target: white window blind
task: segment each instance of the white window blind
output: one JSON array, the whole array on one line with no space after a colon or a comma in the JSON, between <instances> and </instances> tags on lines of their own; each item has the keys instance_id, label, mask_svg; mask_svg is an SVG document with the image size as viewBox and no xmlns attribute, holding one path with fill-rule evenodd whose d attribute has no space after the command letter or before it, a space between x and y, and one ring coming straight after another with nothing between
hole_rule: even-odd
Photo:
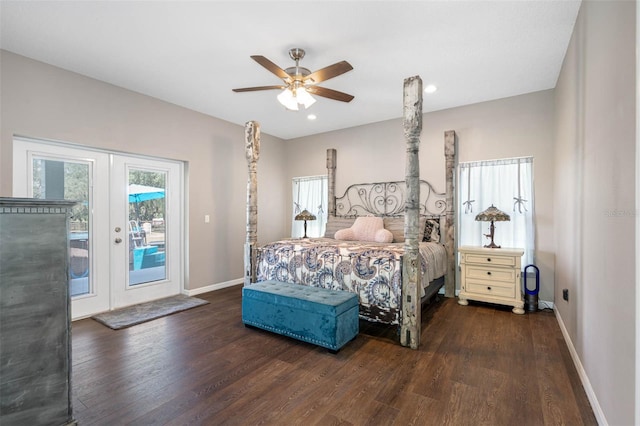
<instances>
[{"instance_id":1,"label":"white window blind","mask_svg":"<svg viewBox=\"0 0 640 426\"><path fill-rule=\"evenodd\" d=\"M488 234L490 223L475 220L476 215L492 205L510 215L510 221L495 222L495 243L503 247L521 248L525 250L522 262L523 267L534 263L535 232L534 223L533 162L533 157L523 157L497 160L459 163L459 203L458 207L459 227L459 245L484 246L490 242L483 234Z\"/></svg>"},{"instance_id":2,"label":"white window blind","mask_svg":"<svg viewBox=\"0 0 640 426\"><path fill-rule=\"evenodd\" d=\"M307 237L320 237L324 235L327 218L328 178L325 174L324 176L320 176L298 177L293 179L293 194L292 229L291 234L292 238L301 238L304 234L303 221L296 221L295 216L303 210L307 210L316 216L316 220L311 221L307 221Z\"/></svg>"}]
</instances>

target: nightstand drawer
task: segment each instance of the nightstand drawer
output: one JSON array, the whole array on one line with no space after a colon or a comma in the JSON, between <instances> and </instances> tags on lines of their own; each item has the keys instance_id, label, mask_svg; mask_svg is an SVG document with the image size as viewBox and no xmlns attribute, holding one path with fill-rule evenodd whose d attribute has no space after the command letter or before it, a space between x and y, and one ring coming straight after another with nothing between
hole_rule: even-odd
<instances>
[{"instance_id":1,"label":"nightstand drawer","mask_svg":"<svg viewBox=\"0 0 640 426\"><path fill-rule=\"evenodd\" d=\"M505 268L494 268L479 266L467 265L466 270L466 276L469 278L483 279L484 280L501 281L509 283L513 283L516 278L516 272L513 268L509 269Z\"/></svg>"},{"instance_id":2,"label":"nightstand drawer","mask_svg":"<svg viewBox=\"0 0 640 426\"><path fill-rule=\"evenodd\" d=\"M503 266L515 266L516 258L512 256L502 256L498 254L494 256L490 254L484 255L466 253L465 256L465 263L470 264L496 265Z\"/></svg>"},{"instance_id":3,"label":"nightstand drawer","mask_svg":"<svg viewBox=\"0 0 640 426\"><path fill-rule=\"evenodd\" d=\"M494 283L486 281L467 279L466 286L466 292L471 293L501 297L512 298L516 297L515 288L513 285L506 286L502 285L497 285Z\"/></svg>"}]
</instances>

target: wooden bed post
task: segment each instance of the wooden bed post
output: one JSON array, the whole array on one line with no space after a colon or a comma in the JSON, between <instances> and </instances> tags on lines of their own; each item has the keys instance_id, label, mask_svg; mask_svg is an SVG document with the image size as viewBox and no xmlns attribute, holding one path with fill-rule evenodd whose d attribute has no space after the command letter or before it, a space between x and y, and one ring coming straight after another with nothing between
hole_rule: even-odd
<instances>
[{"instance_id":1,"label":"wooden bed post","mask_svg":"<svg viewBox=\"0 0 640 426\"><path fill-rule=\"evenodd\" d=\"M405 208L405 252L403 257L402 274L402 319L400 340L402 345L417 349L420 343L421 325L421 295L419 289L421 270L418 243L419 245L419 213L420 195L419 152L420 136L422 128L422 80L418 75L404 80L403 104L404 132L407 144L406 159L406 178L407 192Z\"/></svg>"},{"instance_id":2,"label":"wooden bed post","mask_svg":"<svg viewBox=\"0 0 640 426\"><path fill-rule=\"evenodd\" d=\"M336 216L336 199L335 190L336 186L335 182L336 166L336 149L331 149L327 149L327 156L326 165L328 172L328 216Z\"/></svg>"},{"instance_id":3,"label":"wooden bed post","mask_svg":"<svg viewBox=\"0 0 640 426\"><path fill-rule=\"evenodd\" d=\"M445 131L445 148L446 170L446 228L444 233L445 239L445 246L447 253L447 270L445 278L445 297L454 297L456 284L455 275L456 256L455 247L455 228L454 221L455 185L456 149L456 135L454 130Z\"/></svg>"},{"instance_id":4,"label":"wooden bed post","mask_svg":"<svg viewBox=\"0 0 640 426\"><path fill-rule=\"evenodd\" d=\"M247 214L246 239L244 253L244 266L245 270L244 279L244 285L246 286L256 281L256 270L255 247L257 244L257 162L259 158L260 142L260 126L258 122L254 121L250 121L245 124L245 153L248 164L248 168L249 174L247 184Z\"/></svg>"}]
</instances>

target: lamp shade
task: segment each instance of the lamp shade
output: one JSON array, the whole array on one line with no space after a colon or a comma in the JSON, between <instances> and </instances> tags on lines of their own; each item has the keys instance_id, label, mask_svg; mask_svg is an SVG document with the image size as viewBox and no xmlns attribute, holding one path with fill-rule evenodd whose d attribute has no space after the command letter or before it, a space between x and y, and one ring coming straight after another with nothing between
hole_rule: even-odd
<instances>
[{"instance_id":1,"label":"lamp shade","mask_svg":"<svg viewBox=\"0 0 640 426\"><path fill-rule=\"evenodd\" d=\"M302 86L298 87L289 87L283 90L277 97L278 100L286 109L295 111L299 110L299 105L303 105L305 109L308 108L316 102L316 101L307 91L305 87Z\"/></svg>"},{"instance_id":2,"label":"lamp shade","mask_svg":"<svg viewBox=\"0 0 640 426\"><path fill-rule=\"evenodd\" d=\"M510 216L506 213L496 208L496 207L492 205L484 211L478 214L475 219L477 221L510 221Z\"/></svg>"},{"instance_id":3,"label":"lamp shade","mask_svg":"<svg viewBox=\"0 0 640 426\"><path fill-rule=\"evenodd\" d=\"M305 109L308 108L316 102L316 100L308 93L304 87L299 87L296 91L296 99L298 103L304 105Z\"/></svg>"},{"instance_id":4,"label":"lamp shade","mask_svg":"<svg viewBox=\"0 0 640 426\"><path fill-rule=\"evenodd\" d=\"M300 213L295 216L295 220L298 221L305 220L303 221L312 220L316 220L316 216L312 214L312 213L305 209Z\"/></svg>"},{"instance_id":5,"label":"lamp shade","mask_svg":"<svg viewBox=\"0 0 640 426\"><path fill-rule=\"evenodd\" d=\"M278 101L286 108L290 110L298 110L298 103L291 90L287 88L277 96Z\"/></svg>"}]
</instances>

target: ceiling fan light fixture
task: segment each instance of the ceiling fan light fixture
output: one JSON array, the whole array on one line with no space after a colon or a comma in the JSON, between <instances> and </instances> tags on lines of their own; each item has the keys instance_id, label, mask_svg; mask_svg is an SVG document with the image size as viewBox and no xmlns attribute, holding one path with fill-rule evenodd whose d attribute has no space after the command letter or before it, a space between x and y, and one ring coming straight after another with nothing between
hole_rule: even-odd
<instances>
[{"instance_id":1,"label":"ceiling fan light fixture","mask_svg":"<svg viewBox=\"0 0 640 426\"><path fill-rule=\"evenodd\" d=\"M306 90L304 87L300 87L295 89L295 93L291 88L287 88L277 96L278 101L283 105L286 109L295 111L299 110L299 105L303 105L305 109L306 109L313 105L316 101Z\"/></svg>"},{"instance_id":2,"label":"ceiling fan light fixture","mask_svg":"<svg viewBox=\"0 0 640 426\"><path fill-rule=\"evenodd\" d=\"M297 111L298 109L298 103L295 96L294 96L292 91L288 88L287 88L277 96L278 101L287 109Z\"/></svg>"},{"instance_id":3,"label":"ceiling fan light fixture","mask_svg":"<svg viewBox=\"0 0 640 426\"><path fill-rule=\"evenodd\" d=\"M298 103L304 105L305 109L306 109L313 105L316 101L307 91L304 87L299 87L296 91L296 98Z\"/></svg>"}]
</instances>

